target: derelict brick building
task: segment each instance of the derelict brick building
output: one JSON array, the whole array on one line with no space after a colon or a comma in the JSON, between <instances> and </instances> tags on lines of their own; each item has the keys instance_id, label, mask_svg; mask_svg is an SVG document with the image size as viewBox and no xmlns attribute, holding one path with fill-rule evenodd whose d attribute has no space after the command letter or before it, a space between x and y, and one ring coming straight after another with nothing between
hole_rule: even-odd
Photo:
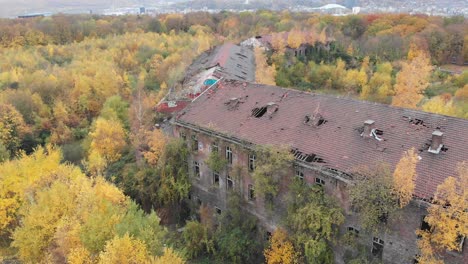
<instances>
[{"instance_id":1,"label":"derelict brick building","mask_svg":"<svg viewBox=\"0 0 468 264\"><path fill-rule=\"evenodd\" d=\"M298 177L311 184L321 184L327 193L337 198L345 211L346 222L340 227L341 232L359 232L359 242L368 247L369 251L387 263L412 263L417 252L415 231L422 226L426 208L437 187L448 177L456 175L456 167L459 162L468 161L468 120L394 107L386 105L332 96L315 94L234 80L222 80L197 98L173 119L175 137L185 138L192 150L189 166L193 179L192 200L212 206L217 212L224 211L230 188L240 192L246 201L246 209L258 218L267 230L272 231L279 223L281 212L285 211L283 200L287 191L288 184L293 177ZM417 166L418 177L415 182L415 199L405 209L400 219L388 224L389 230L376 236L367 234L361 229L356 215L350 208L345 187L352 181L351 170L360 165L371 165L379 161L385 161L394 167L405 151L413 147L417 150L420 160ZM256 145L287 145L296 158L290 169L290 176L282 180L279 194L275 201L275 214L267 213L261 200L255 197L251 172L255 167L255 156L252 151ZM219 151L228 161L227 169L217 172L210 171L205 162L211 151ZM467 245L461 242L462 253L447 252L446 263L468 263ZM344 258L350 249L338 245L335 249L336 263L344 263Z\"/></svg>"}]
</instances>

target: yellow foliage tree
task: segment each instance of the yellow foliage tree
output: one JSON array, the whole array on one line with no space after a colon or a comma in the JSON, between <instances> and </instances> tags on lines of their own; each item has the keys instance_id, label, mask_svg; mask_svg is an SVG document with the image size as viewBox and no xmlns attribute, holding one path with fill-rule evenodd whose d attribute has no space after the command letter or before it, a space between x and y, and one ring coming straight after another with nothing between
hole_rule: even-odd
<instances>
[{"instance_id":1,"label":"yellow foliage tree","mask_svg":"<svg viewBox=\"0 0 468 264\"><path fill-rule=\"evenodd\" d=\"M143 155L146 160L150 165L155 166L163 153L167 140L164 134L159 130L156 129L152 131L146 131L146 135L148 148L147 150L143 152Z\"/></svg>"},{"instance_id":2,"label":"yellow foliage tree","mask_svg":"<svg viewBox=\"0 0 468 264\"><path fill-rule=\"evenodd\" d=\"M287 44L285 40L284 33L274 33L273 35L272 33L272 38L271 43L272 47L277 53L282 54L284 53L285 49Z\"/></svg>"},{"instance_id":3,"label":"yellow foliage tree","mask_svg":"<svg viewBox=\"0 0 468 264\"><path fill-rule=\"evenodd\" d=\"M21 114L12 106L8 104L0 104L0 141L9 151L14 152L16 151L19 145L21 137L26 131L26 125Z\"/></svg>"},{"instance_id":4,"label":"yellow foliage tree","mask_svg":"<svg viewBox=\"0 0 468 264\"><path fill-rule=\"evenodd\" d=\"M449 177L440 185L439 185L435 194L433 203L428 209L428 214L424 220L430 225L430 231L425 231L419 230L418 233L423 238L419 244L421 252L421 258L435 259L433 252L445 250L460 251L460 238L468 236L468 213L467 209L468 193L468 162L463 162L458 165L458 177Z\"/></svg>"},{"instance_id":5,"label":"yellow foliage tree","mask_svg":"<svg viewBox=\"0 0 468 264\"><path fill-rule=\"evenodd\" d=\"M254 52L255 52L256 69L255 76L256 82L258 83L270 85L276 85L275 78L276 74L276 70L274 65L269 66L266 61L266 57L263 52L263 50L257 47L256 47Z\"/></svg>"},{"instance_id":6,"label":"yellow foliage tree","mask_svg":"<svg viewBox=\"0 0 468 264\"><path fill-rule=\"evenodd\" d=\"M267 264L288 264L297 263L297 254L292 243L288 237L288 235L284 229L278 228L273 234L270 241L270 246L264 250L264 254Z\"/></svg>"},{"instance_id":7,"label":"yellow foliage tree","mask_svg":"<svg viewBox=\"0 0 468 264\"><path fill-rule=\"evenodd\" d=\"M287 43L290 48L295 49L299 48L301 45L305 43L305 37L303 32L298 30L293 30L289 32L287 40Z\"/></svg>"},{"instance_id":8,"label":"yellow foliage tree","mask_svg":"<svg viewBox=\"0 0 468 264\"><path fill-rule=\"evenodd\" d=\"M154 259L151 263L154 264L184 264L186 263L184 259L179 256L175 251L170 248L165 248L164 250L164 254L161 256Z\"/></svg>"},{"instance_id":9,"label":"yellow foliage tree","mask_svg":"<svg viewBox=\"0 0 468 264\"><path fill-rule=\"evenodd\" d=\"M451 116L455 115L456 111L455 107L453 105L453 101L451 100L446 100L441 96L436 96L427 101L422 107L423 110L429 112L446 115L451 115Z\"/></svg>"},{"instance_id":10,"label":"yellow foliage tree","mask_svg":"<svg viewBox=\"0 0 468 264\"><path fill-rule=\"evenodd\" d=\"M121 152L126 145L125 139L126 135L125 131L122 125L119 121L115 120L107 120L103 118L98 118L96 122L94 131L90 133L91 140L91 154L94 151L104 158L106 161L113 162L117 161L121 156Z\"/></svg>"},{"instance_id":11,"label":"yellow foliage tree","mask_svg":"<svg viewBox=\"0 0 468 264\"><path fill-rule=\"evenodd\" d=\"M398 73L395 88L395 95L392 101L392 105L402 107L416 109L423 96L423 92L429 85L428 79L432 69L432 67L429 62L429 58L424 55L416 56L411 62L402 62L402 70Z\"/></svg>"},{"instance_id":12,"label":"yellow foliage tree","mask_svg":"<svg viewBox=\"0 0 468 264\"><path fill-rule=\"evenodd\" d=\"M112 240L108 241L104 250L99 257L99 264L113 264L117 263L122 264L141 264L150 263L150 257L148 253L147 249L145 245L141 240L135 239L131 237L127 234L122 237L115 236Z\"/></svg>"},{"instance_id":13,"label":"yellow foliage tree","mask_svg":"<svg viewBox=\"0 0 468 264\"><path fill-rule=\"evenodd\" d=\"M393 176L394 187L397 194L399 198L399 203L401 208L407 205L410 201L412 197L414 191L415 185L414 181L415 181L417 176L416 171L416 167L419 160L414 148L404 152L402 157L396 166Z\"/></svg>"}]
</instances>

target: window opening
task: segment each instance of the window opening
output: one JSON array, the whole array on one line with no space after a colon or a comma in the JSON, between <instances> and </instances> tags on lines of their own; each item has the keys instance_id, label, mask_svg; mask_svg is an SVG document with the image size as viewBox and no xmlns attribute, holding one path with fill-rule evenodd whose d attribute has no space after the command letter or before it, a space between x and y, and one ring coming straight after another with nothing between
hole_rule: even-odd
<instances>
[{"instance_id":1,"label":"window opening","mask_svg":"<svg viewBox=\"0 0 468 264\"><path fill-rule=\"evenodd\" d=\"M319 185L323 185L321 186L325 185L325 181L323 179L316 177L315 179L315 183Z\"/></svg>"},{"instance_id":2,"label":"window opening","mask_svg":"<svg viewBox=\"0 0 468 264\"><path fill-rule=\"evenodd\" d=\"M423 231L425 231L430 232L431 228L431 227L428 222L425 221L425 217L427 216L423 216L421 221L421 225L420 229Z\"/></svg>"},{"instance_id":3,"label":"window opening","mask_svg":"<svg viewBox=\"0 0 468 264\"><path fill-rule=\"evenodd\" d=\"M268 231L265 232L266 238L267 239L265 240L270 241L271 237L272 237L272 233Z\"/></svg>"},{"instance_id":4,"label":"window opening","mask_svg":"<svg viewBox=\"0 0 468 264\"><path fill-rule=\"evenodd\" d=\"M180 138L184 141L186 141L186 134L184 133L180 133Z\"/></svg>"},{"instance_id":5,"label":"window opening","mask_svg":"<svg viewBox=\"0 0 468 264\"><path fill-rule=\"evenodd\" d=\"M218 215L221 215L222 211L219 207L215 207L215 210Z\"/></svg>"},{"instance_id":6,"label":"window opening","mask_svg":"<svg viewBox=\"0 0 468 264\"><path fill-rule=\"evenodd\" d=\"M200 178L201 174L200 176L200 166L199 162L194 161L193 163L194 165L194 175L198 178Z\"/></svg>"},{"instance_id":7,"label":"window opening","mask_svg":"<svg viewBox=\"0 0 468 264\"><path fill-rule=\"evenodd\" d=\"M196 135L192 135L192 149L193 151L197 151L199 150L198 145L198 139Z\"/></svg>"},{"instance_id":8,"label":"window opening","mask_svg":"<svg viewBox=\"0 0 468 264\"><path fill-rule=\"evenodd\" d=\"M262 107L258 108L254 108L252 111L252 116L257 117L255 118L259 118L263 116L267 111L267 107Z\"/></svg>"},{"instance_id":9,"label":"window opening","mask_svg":"<svg viewBox=\"0 0 468 264\"><path fill-rule=\"evenodd\" d=\"M219 147L217 142L213 142L211 148L212 152L218 152L219 151Z\"/></svg>"},{"instance_id":10,"label":"window opening","mask_svg":"<svg viewBox=\"0 0 468 264\"><path fill-rule=\"evenodd\" d=\"M359 230L353 227L349 226L348 228L348 232L349 232L357 237L359 234Z\"/></svg>"},{"instance_id":11,"label":"window opening","mask_svg":"<svg viewBox=\"0 0 468 264\"><path fill-rule=\"evenodd\" d=\"M373 244L372 249L371 251L373 256L381 259L383 254L384 242L382 239L375 237L373 239Z\"/></svg>"},{"instance_id":12,"label":"window opening","mask_svg":"<svg viewBox=\"0 0 468 264\"><path fill-rule=\"evenodd\" d=\"M255 170L255 166L256 156L254 154L250 154L249 157L249 162L248 167L249 165L249 171L252 172Z\"/></svg>"},{"instance_id":13,"label":"window opening","mask_svg":"<svg viewBox=\"0 0 468 264\"><path fill-rule=\"evenodd\" d=\"M304 174L302 170L298 168L297 167L295 171L295 175L300 181L304 181Z\"/></svg>"},{"instance_id":14,"label":"window opening","mask_svg":"<svg viewBox=\"0 0 468 264\"><path fill-rule=\"evenodd\" d=\"M220 181L219 177L219 173L217 172L213 172L213 185L214 185L218 187L220 183L219 181Z\"/></svg>"},{"instance_id":15,"label":"window opening","mask_svg":"<svg viewBox=\"0 0 468 264\"><path fill-rule=\"evenodd\" d=\"M256 200L255 199L255 192L254 188L252 184L249 184L248 187L248 197L250 201Z\"/></svg>"},{"instance_id":16,"label":"window opening","mask_svg":"<svg viewBox=\"0 0 468 264\"><path fill-rule=\"evenodd\" d=\"M232 164L232 151L231 147L226 147L226 159L228 162L228 164Z\"/></svg>"},{"instance_id":17,"label":"window opening","mask_svg":"<svg viewBox=\"0 0 468 264\"><path fill-rule=\"evenodd\" d=\"M230 175L227 175L227 181L226 188L229 190L233 189L234 184L233 180Z\"/></svg>"}]
</instances>

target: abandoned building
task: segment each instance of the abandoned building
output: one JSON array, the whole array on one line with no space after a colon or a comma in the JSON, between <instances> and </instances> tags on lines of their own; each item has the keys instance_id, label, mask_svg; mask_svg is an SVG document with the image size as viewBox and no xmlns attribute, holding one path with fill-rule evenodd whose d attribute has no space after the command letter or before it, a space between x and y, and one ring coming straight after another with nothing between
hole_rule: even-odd
<instances>
[{"instance_id":1,"label":"abandoned building","mask_svg":"<svg viewBox=\"0 0 468 264\"><path fill-rule=\"evenodd\" d=\"M174 136L183 138L191 148L189 166L193 184L191 199L193 203L206 204L219 213L226 209L226 202L229 190L235 188L245 198L246 210L257 217L266 230L273 231L279 223L278 215L266 213L263 202L256 196L251 174L255 167L256 156L253 151L256 145L275 145L288 146L296 159L290 168L290 177L282 180L279 193L274 206L280 209L286 206L282 202L287 192L287 183L296 176L308 183L322 185L326 193L337 198L345 212L346 221L340 228L340 232L354 232L359 234L359 241L376 257L382 259L384 263L414 263L418 250L416 245L417 237L414 231L425 226L424 218L428 204L436 189L447 177L456 175L457 163L468 160L468 120L346 98L309 93L278 87L249 83L242 80L222 80L217 82L172 119ZM388 225L389 231L372 236L361 229L357 216L351 209L345 186L352 181L351 170L359 165L371 165L384 160L394 168L403 152L413 147L417 150L419 157L413 202L405 208L399 220ZM228 165L221 171L211 171L205 162L212 151L216 151L225 157ZM461 240L462 253L448 252L445 258L446 263L468 263L467 245ZM335 247L336 263L344 263L346 248ZM236 169L241 177L231 175Z\"/></svg>"}]
</instances>

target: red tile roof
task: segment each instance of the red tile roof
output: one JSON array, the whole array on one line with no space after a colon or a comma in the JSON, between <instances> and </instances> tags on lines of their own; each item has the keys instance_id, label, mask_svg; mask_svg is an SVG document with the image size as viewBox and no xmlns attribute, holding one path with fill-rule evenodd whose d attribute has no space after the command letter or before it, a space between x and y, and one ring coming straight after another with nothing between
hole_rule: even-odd
<instances>
[{"instance_id":1,"label":"red tile roof","mask_svg":"<svg viewBox=\"0 0 468 264\"><path fill-rule=\"evenodd\" d=\"M382 160L394 166L402 156L403 152L413 147L419 151L420 160L418 164L415 195L421 198L430 198L445 178L456 175L457 162L468 161L468 120L428 113L346 98L308 93L278 87L231 81L222 81L218 87L203 95L181 112L177 120L236 137L257 144L286 145L308 154L315 154L326 162L321 165L345 172L349 172L358 165L371 165L376 162ZM447 150L438 154L428 153L432 133L437 127L444 133L443 143ZM381 142L374 138L364 138L360 136L365 120L375 120L375 127L383 132ZM312 117L313 113L318 113L327 121L319 126L304 125L305 115ZM268 111L260 118L252 117L252 111L256 108L261 112L261 108L270 104Z\"/></svg>"}]
</instances>

